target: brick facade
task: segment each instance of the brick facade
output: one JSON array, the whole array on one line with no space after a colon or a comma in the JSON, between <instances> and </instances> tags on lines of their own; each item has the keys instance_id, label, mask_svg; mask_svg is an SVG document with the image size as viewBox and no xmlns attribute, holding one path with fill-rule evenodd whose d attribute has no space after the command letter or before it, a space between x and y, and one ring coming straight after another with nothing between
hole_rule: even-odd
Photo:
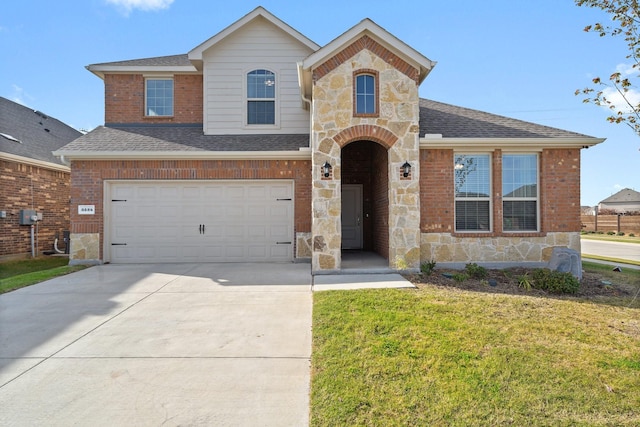
<instances>
[{"instance_id":1,"label":"brick facade","mask_svg":"<svg viewBox=\"0 0 640 427\"><path fill-rule=\"evenodd\" d=\"M508 236L521 235L539 235L549 232L577 232L581 231L580 218L580 149L544 149L539 156L540 193L539 195L540 233L517 233L509 232ZM454 176L453 161L454 151L445 149L421 150L421 168L422 172L420 184L421 202L421 232L426 233L454 233ZM496 148L491 155L492 163L493 233L455 233L461 236L494 236L502 234L502 150Z\"/></svg>"},{"instance_id":2,"label":"brick facade","mask_svg":"<svg viewBox=\"0 0 640 427\"><path fill-rule=\"evenodd\" d=\"M59 249L63 249L65 245L62 241L63 231L69 231L69 199L70 195L69 182L69 173L11 161L0 160L0 179L3 183L0 187L0 200L4 201L0 209L7 212L6 218L0 218L0 258L18 258L31 256L31 227L19 225L19 210L30 209L42 214L43 220L35 226L36 254L40 254L44 251L53 250L54 240L57 234L60 240Z\"/></svg>"},{"instance_id":3,"label":"brick facade","mask_svg":"<svg viewBox=\"0 0 640 427\"><path fill-rule=\"evenodd\" d=\"M105 123L163 123L184 124L203 123L203 75L174 75L174 115L170 117L151 117L145 116L145 78L140 74L106 74L104 79L105 89Z\"/></svg>"},{"instance_id":4,"label":"brick facade","mask_svg":"<svg viewBox=\"0 0 640 427\"><path fill-rule=\"evenodd\" d=\"M102 260L103 218L103 189L105 180L205 180L228 179L240 180L275 179L286 179L294 181L295 213L294 233L302 233L311 231L311 161L297 160L132 160L128 161L73 161L73 170L71 199L72 213L71 217L73 234L89 234L96 233L100 235L100 256ZM96 211L95 215L77 215L77 206L83 204L95 204Z\"/></svg>"}]
</instances>

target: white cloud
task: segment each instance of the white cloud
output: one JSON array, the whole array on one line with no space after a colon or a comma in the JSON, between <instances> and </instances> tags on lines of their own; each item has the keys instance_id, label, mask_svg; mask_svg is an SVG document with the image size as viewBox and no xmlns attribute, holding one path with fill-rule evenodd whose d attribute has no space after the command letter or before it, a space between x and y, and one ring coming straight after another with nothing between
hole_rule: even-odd
<instances>
[{"instance_id":1,"label":"white cloud","mask_svg":"<svg viewBox=\"0 0 640 427\"><path fill-rule=\"evenodd\" d=\"M617 65L616 70L618 72L622 74L622 76L628 76L634 74L638 74L638 70L635 68L633 68L633 64L628 64L622 63Z\"/></svg>"},{"instance_id":2,"label":"white cloud","mask_svg":"<svg viewBox=\"0 0 640 427\"><path fill-rule=\"evenodd\" d=\"M615 111L622 111L623 113L627 113L631 112L631 109L627 103L627 100L631 105L636 106L640 104L640 90L632 89L625 93L625 98L614 88L608 87L603 90L604 97L609 101L615 106Z\"/></svg>"},{"instance_id":3,"label":"white cloud","mask_svg":"<svg viewBox=\"0 0 640 427\"><path fill-rule=\"evenodd\" d=\"M114 5L120 9L125 16L128 16L130 12L134 9L138 9L144 11L154 11L159 10L166 9L172 4L174 0L104 0L109 4Z\"/></svg>"},{"instance_id":4,"label":"white cloud","mask_svg":"<svg viewBox=\"0 0 640 427\"><path fill-rule=\"evenodd\" d=\"M29 94L25 92L23 88L15 84L12 84L12 87L13 93L11 97L11 100L15 102L24 106L28 107L28 105L26 101L25 102L25 97L30 99L32 100L33 99Z\"/></svg>"}]
</instances>

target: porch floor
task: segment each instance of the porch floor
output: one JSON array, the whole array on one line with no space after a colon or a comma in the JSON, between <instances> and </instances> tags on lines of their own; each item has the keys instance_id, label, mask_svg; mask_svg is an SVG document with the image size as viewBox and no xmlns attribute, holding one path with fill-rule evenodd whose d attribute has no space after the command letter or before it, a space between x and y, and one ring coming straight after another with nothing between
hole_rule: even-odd
<instances>
[{"instance_id":1,"label":"porch floor","mask_svg":"<svg viewBox=\"0 0 640 427\"><path fill-rule=\"evenodd\" d=\"M342 255L341 272L345 274L372 273L389 273L393 271L388 267L390 266L388 260L376 253L367 251L355 250L343 250Z\"/></svg>"}]
</instances>

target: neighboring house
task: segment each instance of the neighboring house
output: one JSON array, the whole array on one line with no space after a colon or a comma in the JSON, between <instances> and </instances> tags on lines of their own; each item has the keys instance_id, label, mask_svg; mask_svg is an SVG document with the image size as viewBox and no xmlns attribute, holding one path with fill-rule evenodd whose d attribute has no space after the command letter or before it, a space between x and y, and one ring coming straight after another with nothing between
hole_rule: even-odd
<instances>
[{"instance_id":1,"label":"neighboring house","mask_svg":"<svg viewBox=\"0 0 640 427\"><path fill-rule=\"evenodd\" d=\"M94 64L87 67L105 82L105 124L54 153L72 163L72 263L287 261L311 260L313 274L340 271L343 250L374 251L388 260L391 269L417 269L423 261L435 260L439 265L544 263L556 245L580 249L580 150L604 141L593 137L419 98L418 88L436 64L367 18L322 47L260 7L183 55ZM79 215L80 205L95 209L95 214Z\"/></svg>"},{"instance_id":2,"label":"neighboring house","mask_svg":"<svg viewBox=\"0 0 640 427\"><path fill-rule=\"evenodd\" d=\"M64 250L63 233L69 230L70 169L51 153L82 135L80 132L49 116L4 98L0 97L0 259L18 258L53 250L56 236L60 239L59 250ZM21 213L34 213L40 219L35 222L32 245L31 225L21 225ZM23 218L23 223L31 221L27 218Z\"/></svg>"},{"instance_id":3,"label":"neighboring house","mask_svg":"<svg viewBox=\"0 0 640 427\"><path fill-rule=\"evenodd\" d=\"M598 207L599 211L612 210L620 213L640 211L640 192L627 188L626 188L599 202Z\"/></svg>"}]
</instances>

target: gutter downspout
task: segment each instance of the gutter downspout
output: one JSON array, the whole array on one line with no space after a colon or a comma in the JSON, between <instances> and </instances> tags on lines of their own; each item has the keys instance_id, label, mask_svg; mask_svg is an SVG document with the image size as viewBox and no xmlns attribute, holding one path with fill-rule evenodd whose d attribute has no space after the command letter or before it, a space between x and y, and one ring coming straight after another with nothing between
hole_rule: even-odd
<instances>
[{"instance_id":1,"label":"gutter downspout","mask_svg":"<svg viewBox=\"0 0 640 427\"><path fill-rule=\"evenodd\" d=\"M313 125L312 127L313 118L312 114L313 110L312 105L312 100L306 97L304 92L303 66L303 62L297 62L297 71L300 89L300 94L301 100L305 103L309 105L310 116L309 125L309 147L311 147L311 141L312 133Z\"/></svg>"}]
</instances>

